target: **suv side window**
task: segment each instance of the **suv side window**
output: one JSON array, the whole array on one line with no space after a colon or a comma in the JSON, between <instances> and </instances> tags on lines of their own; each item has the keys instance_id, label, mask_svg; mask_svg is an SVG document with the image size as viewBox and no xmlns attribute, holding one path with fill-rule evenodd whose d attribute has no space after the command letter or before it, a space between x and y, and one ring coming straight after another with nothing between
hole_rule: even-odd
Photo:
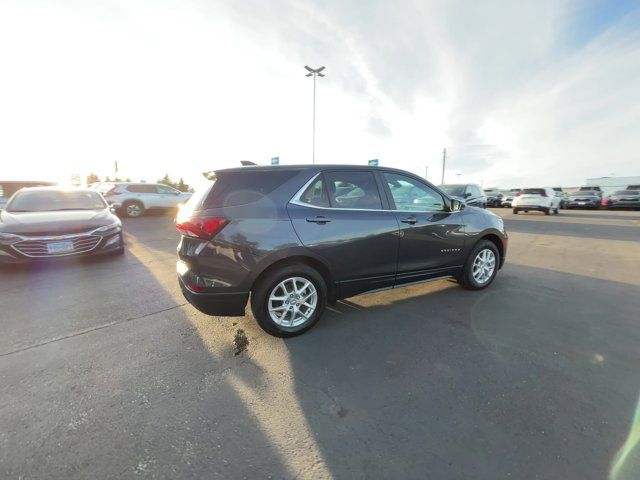
<instances>
[{"instance_id":1,"label":"suv side window","mask_svg":"<svg viewBox=\"0 0 640 480\"><path fill-rule=\"evenodd\" d=\"M382 202L373 172L361 171L336 171L324 173L325 185L329 199L330 205L333 208L358 209L382 209Z\"/></svg>"},{"instance_id":2,"label":"suv side window","mask_svg":"<svg viewBox=\"0 0 640 480\"><path fill-rule=\"evenodd\" d=\"M135 184L133 185L128 185L126 188L127 191L135 193L156 193L155 185Z\"/></svg>"},{"instance_id":3,"label":"suv side window","mask_svg":"<svg viewBox=\"0 0 640 480\"><path fill-rule=\"evenodd\" d=\"M313 206L329 208L330 204L324 183L324 179L321 175L308 187L300 197L300 201Z\"/></svg>"},{"instance_id":4,"label":"suv side window","mask_svg":"<svg viewBox=\"0 0 640 480\"><path fill-rule=\"evenodd\" d=\"M162 194L175 194L179 193L178 191L170 187L162 185L156 185L157 193Z\"/></svg>"},{"instance_id":5,"label":"suv side window","mask_svg":"<svg viewBox=\"0 0 640 480\"><path fill-rule=\"evenodd\" d=\"M445 208L444 201L441 195L427 185L413 178L398 174L385 172L384 177L389 187L395 206L395 210L408 211L443 211Z\"/></svg>"}]
</instances>

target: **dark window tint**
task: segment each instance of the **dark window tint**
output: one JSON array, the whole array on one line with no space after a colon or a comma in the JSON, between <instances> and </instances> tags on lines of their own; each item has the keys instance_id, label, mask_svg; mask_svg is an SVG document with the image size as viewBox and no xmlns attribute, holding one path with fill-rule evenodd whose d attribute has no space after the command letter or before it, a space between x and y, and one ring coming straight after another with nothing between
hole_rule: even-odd
<instances>
[{"instance_id":1,"label":"dark window tint","mask_svg":"<svg viewBox=\"0 0 640 480\"><path fill-rule=\"evenodd\" d=\"M479 187L475 185L469 185L467 189L468 192L472 194L472 196L480 196L482 195L481 191Z\"/></svg>"},{"instance_id":2,"label":"dark window tint","mask_svg":"<svg viewBox=\"0 0 640 480\"><path fill-rule=\"evenodd\" d=\"M627 195L634 196L639 194L640 192L639 192L635 190L623 190L621 191L616 191L614 195Z\"/></svg>"},{"instance_id":3,"label":"dark window tint","mask_svg":"<svg viewBox=\"0 0 640 480\"><path fill-rule=\"evenodd\" d=\"M529 194L544 195L545 193L545 189L537 188L526 188L528 189L524 189L523 192L525 194Z\"/></svg>"},{"instance_id":4,"label":"dark window tint","mask_svg":"<svg viewBox=\"0 0 640 480\"><path fill-rule=\"evenodd\" d=\"M329 172L325 174L326 187L331 207L336 208L367 209L382 209L381 199L373 173L369 172L360 172L339 171L335 172Z\"/></svg>"},{"instance_id":5,"label":"dark window tint","mask_svg":"<svg viewBox=\"0 0 640 480\"><path fill-rule=\"evenodd\" d=\"M153 194L157 193L155 185L137 184L135 185L128 185L126 188L127 191L135 193L153 193Z\"/></svg>"},{"instance_id":6,"label":"dark window tint","mask_svg":"<svg viewBox=\"0 0 640 480\"><path fill-rule=\"evenodd\" d=\"M307 204L320 207L328 207L330 206L328 197L322 176L321 176L311 184L304 192L300 198L300 201Z\"/></svg>"},{"instance_id":7,"label":"dark window tint","mask_svg":"<svg viewBox=\"0 0 640 480\"><path fill-rule=\"evenodd\" d=\"M179 193L178 191L170 187L161 185L158 185L157 187L156 185L157 193L164 194L172 194L174 195Z\"/></svg>"},{"instance_id":8,"label":"dark window tint","mask_svg":"<svg viewBox=\"0 0 640 480\"><path fill-rule=\"evenodd\" d=\"M256 202L273 191L298 173L296 170L275 170L271 171L251 171L229 172L220 172L216 174L216 179L204 204L204 208L214 208L241 205Z\"/></svg>"},{"instance_id":9,"label":"dark window tint","mask_svg":"<svg viewBox=\"0 0 640 480\"><path fill-rule=\"evenodd\" d=\"M444 203L441 195L427 185L413 178L402 175L391 173L383 173L392 195L395 205L395 210L410 211L444 211Z\"/></svg>"},{"instance_id":10,"label":"dark window tint","mask_svg":"<svg viewBox=\"0 0 640 480\"><path fill-rule=\"evenodd\" d=\"M440 188L446 192L448 194L453 196L462 197L465 195L466 187L467 186L463 185L450 184L448 185L440 185Z\"/></svg>"},{"instance_id":11,"label":"dark window tint","mask_svg":"<svg viewBox=\"0 0 640 480\"><path fill-rule=\"evenodd\" d=\"M596 186L589 186L585 187L580 187L579 191L600 191L600 187Z\"/></svg>"}]
</instances>

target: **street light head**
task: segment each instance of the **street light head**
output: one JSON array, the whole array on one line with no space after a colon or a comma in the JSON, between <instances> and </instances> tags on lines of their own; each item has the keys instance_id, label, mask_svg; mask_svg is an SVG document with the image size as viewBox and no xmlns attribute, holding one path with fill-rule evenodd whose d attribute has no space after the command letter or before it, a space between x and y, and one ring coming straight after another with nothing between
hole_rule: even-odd
<instances>
[{"instance_id":1,"label":"street light head","mask_svg":"<svg viewBox=\"0 0 640 480\"><path fill-rule=\"evenodd\" d=\"M321 73L316 74L320 77L325 77L325 75Z\"/></svg>"},{"instance_id":2,"label":"street light head","mask_svg":"<svg viewBox=\"0 0 640 480\"><path fill-rule=\"evenodd\" d=\"M309 77L313 75L312 73L309 73L304 76Z\"/></svg>"},{"instance_id":3,"label":"street light head","mask_svg":"<svg viewBox=\"0 0 640 480\"><path fill-rule=\"evenodd\" d=\"M316 69L314 69L310 67L307 65L306 64L304 68L308 71L313 74L320 74L325 68L325 66L322 66Z\"/></svg>"}]
</instances>

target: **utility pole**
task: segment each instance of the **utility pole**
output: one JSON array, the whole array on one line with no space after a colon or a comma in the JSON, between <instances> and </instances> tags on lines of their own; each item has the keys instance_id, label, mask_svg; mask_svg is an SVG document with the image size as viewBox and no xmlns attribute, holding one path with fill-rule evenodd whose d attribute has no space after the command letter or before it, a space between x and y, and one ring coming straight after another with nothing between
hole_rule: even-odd
<instances>
[{"instance_id":1,"label":"utility pole","mask_svg":"<svg viewBox=\"0 0 640 480\"><path fill-rule=\"evenodd\" d=\"M446 163L446 149L447 148L443 149L442 166L442 175L441 184L444 184L445 171Z\"/></svg>"},{"instance_id":2,"label":"utility pole","mask_svg":"<svg viewBox=\"0 0 640 480\"><path fill-rule=\"evenodd\" d=\"M325 68L325 66L322 66L316 69L314 69L308 66L303 67L309 72L306 76L308 77L313 76L313 109L312 132L312 163L315 164L315 139L316 109L316 77L318 76L322 77L326 76L322 72Z\"/></svg>"}]
</instances>

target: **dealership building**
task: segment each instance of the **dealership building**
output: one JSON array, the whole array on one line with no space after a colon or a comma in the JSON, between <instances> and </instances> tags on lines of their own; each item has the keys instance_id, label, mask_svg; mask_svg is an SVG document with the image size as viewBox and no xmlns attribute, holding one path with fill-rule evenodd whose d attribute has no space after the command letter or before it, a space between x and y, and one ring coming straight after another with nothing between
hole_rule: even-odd
<instances>
[{"instance_id":1,"label":"dealership building","mask_svg":"<svg viewBox=\"0 0 640 480\"><path fill-rule=\"evenodd\" d=\"M612 194L616 191L626 189L630 185L640 185L640 176L630 176L628 177L610 177L588 178L585 185L588 186L599 186L601 189L604 195L608 195Z\"/></svg>"}]
</instances>

